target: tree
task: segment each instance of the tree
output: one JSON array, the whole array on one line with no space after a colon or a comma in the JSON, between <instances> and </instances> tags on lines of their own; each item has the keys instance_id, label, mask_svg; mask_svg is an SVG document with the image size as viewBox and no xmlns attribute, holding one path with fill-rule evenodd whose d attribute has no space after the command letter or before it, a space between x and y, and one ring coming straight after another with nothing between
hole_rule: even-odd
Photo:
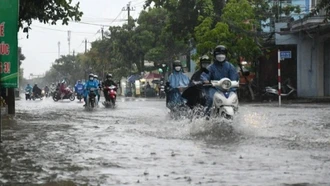
<instances>
[{"instance_id":1,"label":"tree","mask_svg":"<svg viewBox=\"0 0 330 186\"><path fill-rule=\"evenodd\" d=\"M75 21L79 21L83 13L79 9L79 1L76 5L71 5L73 0L20 0L19 15L19 28L24 28L23 32L28 32L29 27L32 23L32 20L38 20L43 23L50 23L54 25L57 21L61 20L63 24L67 25L70 19Z\"/></svg>"},{"instance_id":2,"label":"tree","mask_svg":"<svg viewBox=\"0 0 330 186\"><path fill-rule=\"evenodd\" d=\"M325 11L325 21L328 21L330 18L330 0L321 0L317 5L315 9L315 10L312 11L312 15L315 15L321 12L321 11Z\"/></svg>"},{"instance_id":3,"label":"tree","mask_svg":"<svg viewBox=\"0 0 330 186\"><path fill-rule=\"evenodd\" d=\"M232 0L228 2L223 10L223 13L221 17L222 22L218 22L213 28L213 19L210 17L205 18L200 25L195 28L196 41L197 45L197 57L208 53L212 51L214 47L219 44L223 44L228 48L229 52L228 58L232 62L238 62L239 57L243 57L247 60L253 60L256 56L261 54L260 46L258 44L260 38L257 37L255 28L258 23L255 17L254 10L247 0Z\"/></svg>"}]
</instances>

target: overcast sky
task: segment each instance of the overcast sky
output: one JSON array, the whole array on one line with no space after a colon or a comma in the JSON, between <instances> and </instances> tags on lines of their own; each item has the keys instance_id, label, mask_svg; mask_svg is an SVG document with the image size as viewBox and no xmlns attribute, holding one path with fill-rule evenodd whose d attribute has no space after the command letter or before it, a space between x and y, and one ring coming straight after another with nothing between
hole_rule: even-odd
<instances>
[{"instance_id":1,"label":"overcast sky","mask_svg":"<svg viewBox=\"0 0 330 186\"><path fill-rule=\"evenodd\" d=\"M19 32L18 39L19 46L22 47L22 52L26 57L21 67L24 68L24 77L29 78L30 74L37 75L42 75L48 70L49 70L52 64L58 57L58 42L60 42L60 55L66 55L69 53L68 38L68 30L72 31L71 32L70 50L72 55L74 49L76 54L84 52L85 48L85 44L82 42L86 39L90 42L101 38L100 30L103 24L106 31L109 26L121 25L126 22L127 16L127 11L122 11L123 7L126 7L129 2L131 2L131 7L135 7L135 11L130 12L132 17L137 18L140 12L143 8L144 0L78 0L74 0L74 3L80 1L80 9L84 14L81 21L85 23L99 24L101 25L89 25L87 24L70 22L69 26L63 25L58 21L58 25L53 25L43 24L35 20L31 26L32 30L29 31L29 38L26 38L26 34L21 31ZM90 47L90 43L88 43L88 50ZM116 18L116 21L112 21Z\"/></svg>"}]
</instances>

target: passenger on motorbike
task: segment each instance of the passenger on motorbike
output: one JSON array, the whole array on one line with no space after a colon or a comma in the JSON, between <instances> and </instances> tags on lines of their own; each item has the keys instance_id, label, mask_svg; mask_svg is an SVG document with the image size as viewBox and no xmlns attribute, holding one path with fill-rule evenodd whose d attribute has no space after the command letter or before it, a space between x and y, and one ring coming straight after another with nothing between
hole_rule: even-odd
<instances>
[{"instance_id":1,"label":"passenger on motorbike","mask_svg":"<svg viewBox=\"0 0 330 186\"><path fill-rule=\"evenodd\" d=\"M56 91L56 87L55 83L52 83L50 86L50 92L53 93Z\"/></svg>"},{"instance_id":2,"label":"passenger on motorbike","mask_svg":"<svg viewBox=\"0 0 330 186\"><path fill-rule=\"evenodd\" d=\"M95 88L95 90L98 89L98 85L97 84L95 80L94 82L94 76L93 74L89 74L89 79L90 80L86 81L84 89L85 90L84 93L84 99L85 103L84 106L88 105L87 104L87 97L91 88Z\"/></svg>"},{"instance_id":3,"label":"passenger on motorbike","mask_svg":"<svg viewBox=\"0 0 330 186\"><path fill-rule=\"evenodd\" d=\"M180 61L176 60L173 64L173 71L171 75L169 76L169 80L167 84L166 91L167 89L167 97L166 102L168 103L181 104L185 101L184 100L181 96L181 92L183 91L183 88L188 86L189 84L189 78L184 74L183 73L182 66Z\"/></svg>"},{"instance_id":4,"label":"passenger on motorbike","mask_svg":"<svg viewBox=\"0 0 330 186\"><path fill-rule=\"evenodd\" d=\"M232 64L226 60L227 56L227 51L226 47L222 45L217 45L213 52L214 61L211 65L207 67L208 73L203 72L201 76L204 83L210 83L211 80L219 80L223 78L228 78L232 80L233 81L238 81L239 77L239 76L236 69L233 64ZM210 114L210 109L213 103L213 99L215 92L216 94L217 89L213 87L208 87L206 90L207 94L207 98L206 102L207 108L204 113L208 115ZM236 92L236 89L231 90Z\"/></svg>"},{"instance_id":5,"label":"passenger on motorbike","mask_svg":"<svg viewBox=\"0 0 330 186\"><path fill-rule=\"evenodd\" d=\"M83 94L84 86L84 84L80 81L82 80L78 80L75 86L74 85L75 92L77 95L80 94L82 95Z\"/></svg>"},{"instance_id":6,"label":"passenger on motorbike","mask_svg":"<svg viewBox=\"0 0 330 186\"><path fill-rule=\"evenodd\" d=\"M110 101L109 95L108 94L108 90L104 89L106 87L113 86L111 85L116 86L116 91L117 89L117 85L112 79L112 74L107 74L106 76L106 80L102 82L102 86L104 95L106 101Z\"/></svg>"},{"instance_id":7,"label":"passenger on motorbike","mask_svg":"<svg viewBox=\"0 0 330 186\"><path fill-rule=\"evenodd\" d=\"M96 96L97 94L98 101L99 103L100 98L100 94L98 90L98 89L101 89L100 82L97 75L94 75L94 80L96 83L98 88L96 91L95 89Z\"/></svg>"},{"instance_id":8,"label":"passenger on motorbike","mask_svg":"<svg viewBox=\"0 0 330 186\"><path fill-rule=\"evenodd\" d=\"M202 77L201 78L202 73L207 73L209 72L207 68L211 63L211 62L210 58L206 55L205 55L200 58L200 64L199 62L200 67L199 70L194 73L190 80L190 83L189 88L184 91L182 95L183 98L187 99L187 103L186 103L190 108L194 108L195 106L200 105L205 106L206 102L206 94L204 86L203 88Z\"/></svg>"}]
</instances>

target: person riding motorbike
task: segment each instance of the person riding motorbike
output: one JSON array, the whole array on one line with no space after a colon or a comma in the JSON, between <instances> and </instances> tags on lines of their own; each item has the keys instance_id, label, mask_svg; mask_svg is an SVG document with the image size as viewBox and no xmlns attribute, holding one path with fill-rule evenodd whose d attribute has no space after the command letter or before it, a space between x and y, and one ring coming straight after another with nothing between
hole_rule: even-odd
<instances>
[{"instance_id":1,"label":"person riding motorbike","mask_svg":"<svg viewBox=\"0 0 330 186\"><path fill-rule=\"evenodd\" d=\"M50 93L53 94L54 94L56 90L56 86L55 83L52 83L49 88Z\"/></svg>"},{"instance_id":2,"label":"person riding motorbike","mask_svg":"<svg viewBox=\"0 0 330 186\"><path fill-rule=\"evenodd\" d=\"M223 78L228 78L233 81L238 81L239 77L239 76L236 69L233 64L226 60L228 52L225 46L221 45L219 45L214 48L213 55L214 59L213 64L212 64L207 67L208 73L204 72L202 73L201 77L203 82L206 83L210 83L211 80L219 80ZM217 89L213 87L208 87L207 89L206 87L207 96L206 103L207 107L204 114L209 115L210 113L210 109L213 103L213 99L214 95L217 91ZM234 88L232 91L236 91Z\"/></svg>"},{"instance_id":3,"label":"person riding motorbike","mask_svg":"<svg viewBox=\"0 0 330 186\"><path fill-rule=\"evenodd\" d=\"M94 75L94 80L97 84L98 89L101 89L100 82L97 75ZM99 103L100 98L100 94L98 90L95 90L96 95L97 95L98 101Z\"/></svg>"},{"instance_id":4,"label":"person riding motorbike","mask_svg":"<svg viewBox=\"0 0 330 186\"><path fill-rule=\"evenodd\" d=\"M35 84L32 90L34 97L41 97L41 94L42 90L36 85L38 84Z\"/></svg>"},{"instance_id":5,"label":"person riding motorbike","mask_svg":"<svg viewBox=\"0 0 330 186\"><path fill-rule=\"evenodd\" d=\"M193 108L198 105L205 106L206 102L206 93L202 83L202 76L201 78L202 73L207 73L209 72L207 68L211 63L211 59L206 55L202 55L204 56L200 57L200 62L199 64L200 66L199 70L194 73L190 80L190 84L188 89L186 89L181 96L187 100L187 102L186 104L191 108Z\"/></svg>"},{"instance_id":6,"label":"person riding motorbike","mask_svg":"<svg viewBox=\"0 0 330 186\"><path fill-rule=\"evenodd\" d=\"M167 92L166 101L168 106L168 103L180 104L184 102L183 98L181 96L181 92L183 91L182 87L187 87L189 84L189 78L184 74L183 73L181 62L178 60L176 60L173 64L173 71L169 77L168 83L166 84L167 86L166 88Z\"/></svg>"},{"instance_id":7,"label":"person riding motorbike","mask_svg":"<svg viewBox=\"0 0 330 186\"><path fill-rule=\"evenodd\" d=\"M61 99L63 99L63 98L68 92L66 88L66 84L64 80L63 80L60 85L60 87Z\"/></svg>"},{"instance_id":8,"label":"person riding motorbike","mask_svg":"<svg viewBox=\"0 0 330 186\"><path fill-rule=\"evenodd\" d=\"M84 84L80 81L82 80L78 80L75 86L74 85L75 92L77 95L80 94L82 94L84 89Z\"/></svg>"},{"instance_id":9,"label":"person riding motorbike","mask_svg":"<svg viewBox=\"0 0 330 186\"><path fill-rule=\"evenodd\" d=\"M87 104L87 97L89 93L89 90L92 88L98 89L98 85L97 84L95 80L94 82L94 76L93 74L89 74L89 79L90 80L86 81L84 89L85 90L84 93L84 98L85 104L82 106L86 106Z\"/></svg>"},{"instance_id":10,"label":"person riding motorbike","mask_svg":"<svg viewBox=\"0 0 330 186\"><path fill-rule=\"evenodd\" d=\"M26 84L28 85L25 87L25 92L29 94L27 95L26 93L26 100L28 99L32 99L30 97L32 92L32 88L33 89L31 85L30 84Z\"/></svg>"},{"instance_id":11,"label":"person riding motorbike","mask_svg":"<svg viewBox=\"0 0 330 186\"><path fill-rule=\"evenodd\" d=\"M104 95L106 101L110 101L109 95L108 94L108 90L104 88L107 87L112 86L112 85L116 87L116 91L117 89L118 88L116 83L112 80L112 74L107 74L106 76L106 80L102 82L102 86Z\"/></svg>"},{"instance_id":12,"label":"person riding motorbike","mask_svg":"<svg viewBox=\"0 0 330 186\"><path fill-rule=\"evenodd\" d=\"M49 89L47 85L46 85L44 89L46 97L48 97L49 93Z\"/></svg>"}]
</instances>

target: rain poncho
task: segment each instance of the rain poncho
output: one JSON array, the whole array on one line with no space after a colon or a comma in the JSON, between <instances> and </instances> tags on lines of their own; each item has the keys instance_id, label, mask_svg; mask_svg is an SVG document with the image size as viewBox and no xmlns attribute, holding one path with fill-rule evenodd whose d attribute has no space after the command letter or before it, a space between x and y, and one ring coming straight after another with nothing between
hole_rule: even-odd
<instances>
[{"instance_id":1,"label":"rain poncho","mask_svg":"<svg viewBox=\"0 0 330 186\"><path fill-rule=\"evenodd\" d=\"M79 94L83 94L84 90L84 84L80 83L77 83L75 86L75 92Z\"/></svg>"},{"instance_id":2,"label":"rain poncho","mask_svg":"<svg viewBox=\"0 0 330 186\"><path fill-rule=\"evenodd\" d=\"M31 93L33 88L31 87L33 86L28 85L25 89L25 91Z\"/></svg>"},{"instance_id":3,"label":"rain poncho","mask_svg":"<svg viewBox=\"0 0 330 186\"><path fill-rule=\"evenodd\" d=\"M174 71L169 77L169 81L171 88L186 87L189 85L189 79L185 74L184 75L182 71L178 72Z\"/></svg>"},{"instance_id":4,"label":"rain poncho","mask_svg":"<svg viewBox=\"0 0 330 186\"><path fill-rule=\"evenodd\" d=\"M179 72L175 71L170 75L169 79L169 83L170 89L167 93L167 107L171 108L177 105L181 105L184 104L185 100L185 99L181 97L181 94L179 90L177 89L180 87L188 87L189 83L189 78L181 71Z\"/></svg>"},{"instance_id":5,"label":"rain poncho","mask_svg":"<svg viewBox=\"0 0 330 186\"><path fill-rule=\"evenodd\" d=\"M238 81L239 77L238 73L237 73L236 69L230 62L226 61L222 63L221 63L217 61L213 61L215 62L208 67L209 73L204 73L201 75L202 80L204 81L219 80L223 78L228 78L232 80L233 81ZM214 95L217 91L217 89L213 87L208 87L210 88L206 88L206 92L207 96L206 105L207 105L206 114L209 114L209 111L213 103L213 99ZM232 91L235 91L237 89L232 89Z\"/></svg>"},{"instance_id":6,"label":"rain poncho","mask_svg":"<svg viewBox=\"0 0 330 186\"><path fill-rule=\"evenodd\" d=\"M214 63L209 66L208 67L209 73L202 73L202 80L205 81L215 80L219 80L226 77L232 80L233 81L238 81L238 79L239 77L235 67L230 63L227 61L226 61L222 63L215 61Z\"/></svg>"},{"instance_id":7,"label":"rain poncho","mask_svg":"<svg viewBox=\"0 0 330 186\"><path fill-rule=\"evenodd\" d=\"M93 80L90 80L86 82L85 85L84 90L85 88L84 97L88 97L87 96L89 92L90 88L94 88L97 89L98 87L98 86L97 82Z\"/></svg>"}]
</instances>

